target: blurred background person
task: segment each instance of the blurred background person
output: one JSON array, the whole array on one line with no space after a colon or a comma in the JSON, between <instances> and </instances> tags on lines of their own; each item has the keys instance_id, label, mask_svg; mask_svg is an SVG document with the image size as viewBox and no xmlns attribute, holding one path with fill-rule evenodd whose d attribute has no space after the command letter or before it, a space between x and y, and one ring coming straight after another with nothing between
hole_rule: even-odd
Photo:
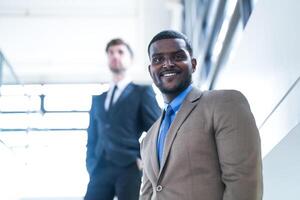
<instances>
[{"instance_id":1,"label":"blurred background person","mask_svg":"<svg viewBox=\"0 0 300 200\"><path fill-rule=\"evenodd\" d=\"M129 45L121 39L117 38L110 41L106 47L109 68L112 74L112 81L108 92L93 97L92 106L90 113L90 124L87 131L88 133L86 164L90 179L85 197L85 200L109 200L117 196L119 200L133 200L138 199L141 180L141 167L139 141L142 132L147 131L160 114L160 109L156 101L154 92L150 86L142 86L133 83L126 73L132 62L133 56L133 52Z\"/></svg>"}]
</instances>

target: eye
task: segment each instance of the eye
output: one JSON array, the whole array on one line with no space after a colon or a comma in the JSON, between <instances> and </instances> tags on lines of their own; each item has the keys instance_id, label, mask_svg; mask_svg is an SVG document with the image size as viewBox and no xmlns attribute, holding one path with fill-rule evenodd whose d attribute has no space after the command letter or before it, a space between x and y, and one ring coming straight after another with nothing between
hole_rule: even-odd
<instances>
[{"instance_id":1,"label":"eye","mask_svg":"<svg viewBox=\"0 0 300 200\"><path fill-rule=\"evenodd\" d=\"M185 53L180 52L180 53L175 54L174 59L176 61L184 61L187 57Z\"/></svg>"},{"instance_id":2,"label":"eye","mask_svg":"<svg viewBox=\"0 0 300 200\"><path fill-rule=\"evenodd\" d=\"M163 63L164 59L164 57L162 56L154 56L152 59L151 63L154 64L159 64Z\"/></svg>"},{"instance_id":3,"label":"eye","mask_svg":"<svg viewBox=\"0 0 300 200\"><path fill-rule=\"evenodd\" d=\"M112 55L115 53L111 50L110 50L106 53L111 56Z\"/></svg>"},{"instance_id":4,"label":"eye","mask_svg":"<svg viewBox=\"0 0 300 200\"><path fill-rule=\"evenodd\" d=\"M124 51L122 50L120 50L118 51L119 55L123 55L124 53Z\"/></svg>"}]
</instances>

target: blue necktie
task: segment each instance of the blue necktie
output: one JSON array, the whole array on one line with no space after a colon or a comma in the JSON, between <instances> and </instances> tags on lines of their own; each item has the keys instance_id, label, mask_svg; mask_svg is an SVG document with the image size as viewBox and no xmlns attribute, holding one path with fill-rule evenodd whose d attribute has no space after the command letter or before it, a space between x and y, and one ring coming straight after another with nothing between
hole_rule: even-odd
<instances>
[{"instance_id":1,"label":"blue necktie","mask_svg":"<svg viewBox=\"0 0 300 200\"><path fill-rule=\"evenodd\" d=\"M162 121L159 135L157 143L158 157L159 164L161 164L162 159L163 157L164 145L168 130L170 126L171 122L171 116L174 112L171 106L169 105L168 105L163 121Z\"/></svg>"}]
</instances>

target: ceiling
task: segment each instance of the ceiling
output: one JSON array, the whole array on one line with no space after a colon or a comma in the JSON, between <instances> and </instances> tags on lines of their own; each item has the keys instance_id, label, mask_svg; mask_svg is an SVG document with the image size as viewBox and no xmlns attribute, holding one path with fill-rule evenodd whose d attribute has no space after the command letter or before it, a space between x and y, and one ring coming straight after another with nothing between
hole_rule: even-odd
<instances>
[{"instance_id":1,"label":"ceiling","mask_svg":"<svg viewBox=\"0 0 300 200\"><path fill-rule=\"evenodd\" d=\"M167 3L164 9L163 4L168 1L160 0L145 1L139 0L84 0L0 0L0 49L7 61L9 62L21 83L26 84L65 83L95 83L106 82L110 80L110 73L108 70L106 57L104 49L107 42L114 37L119 37L123 38L130 43L134 50L136 55L135 61L130 73L133 79L137 82L151 82L147 70L146 47L147 41L156 31L168 26L171 23L169 19L171 15L167 15L163 11L167 10L170 14ZM4 67L3 83L14 83L15 81L10 74L8 67Z\"/></svg>"}]
</instances>

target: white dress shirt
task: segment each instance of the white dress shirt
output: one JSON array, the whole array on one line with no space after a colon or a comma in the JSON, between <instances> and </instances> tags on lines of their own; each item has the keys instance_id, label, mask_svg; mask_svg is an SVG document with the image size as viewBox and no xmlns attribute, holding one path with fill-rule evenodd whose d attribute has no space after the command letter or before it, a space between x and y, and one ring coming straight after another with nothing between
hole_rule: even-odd
<instances>
[{"instance_id":1,"label":"white dress shirt","mask_svg":"<svg viewBox=\"0 0 300 200\"><path fill-rule=\"evenodd\" d=\"M112 94L114 86L117 85L117 88L115 92L113 102L112 100L112 105L116 103L118 99L124 90L128 85L131 81L131 79L129 78L124 78L124 79L120 81L116 84L115 83L111 83L110 86L109 90L107 94L107 96L105 100L105 104L104 104L106 112L109 108L109 104Z\"/></svg>"}]
</instances>

